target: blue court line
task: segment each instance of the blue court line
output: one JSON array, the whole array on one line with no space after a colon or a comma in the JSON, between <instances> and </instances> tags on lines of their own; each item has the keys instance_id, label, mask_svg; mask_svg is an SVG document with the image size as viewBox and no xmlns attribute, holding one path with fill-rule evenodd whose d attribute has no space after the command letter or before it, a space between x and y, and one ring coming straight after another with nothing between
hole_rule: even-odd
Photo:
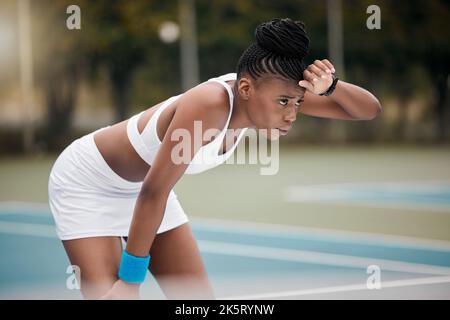
<instances>
[{"instance_id":1,"label":"blue court line","mask_svg":"<svg viewBox=\"0 0 450 320\"><path fill-rule=\"evenodd\" d=\"M430 193L430 194L407 192L395 192L372 188L373 189L359 190L353 190L349 196L345 198L345 200L352 201L377 201L393 203L403 202L411 204L430 204L435 205L446 206L450 207L450 193Z\"/></svg>"},{"instance_id":2,"label":"blue court line","mask_svg":"<svg viewBox=\"0 0 450 320\"><path fill-rule=\"evenodd\" d=\"M371 258L392 260L415 263L427 264L448 267L450 267L450 252L445 252L438 250L431 250L407 248L390 247L374 244L361 244L351 240L344 243L342 241L338 243L335 242L311 238L306 235L298 234L295 239L261 236L238 234L231 232L218 232L217 230L213 232L199 228L194 225L192 226L198 240L208 240L231 243L262 246L272 248L278 248L298 250L304 250L325 253L329 253Z\"/></svg>"},{"instance_id":3,"label":"blue court line","mask_svg":"<svg viewBox=\"0 0 450 320\"><path fill-rule=\"evenodd\" d=\"M202 241L202 240L238 244L260 246L272 248L299 250L335 254L399 261L432 265L446 267L450 267L450 251L441 249L401 247L393 245L388 246L374 242L370 243L361 243L360 240L348 238L346 239L341 237L340 239L319 237L309 233L286 233L281 236L276 234L264 233L253 233L237 232L230 228L216 228L212 230L207 226L193 223L192 227L197 240ZM0 211L0 221L11 222L22 222L48 225L53 226L53 219L49 214L46 216L33 216L27 211L25 215L21 215L19 210L10 214Z\"/></svg>"},{"instance_id":4,"label":"blue court line","mask_svg":"<svg viewBox=\"0 0 450 320\"><path fill-rule=\"evenodd\" d=\"M0 209L0 221L10 222L27 223L54 226L54 221L52 217L48 211L46 215L34 215L27 212L21 212L18 210L13 213L6 212Z\"/></svg>"}]
</instances>

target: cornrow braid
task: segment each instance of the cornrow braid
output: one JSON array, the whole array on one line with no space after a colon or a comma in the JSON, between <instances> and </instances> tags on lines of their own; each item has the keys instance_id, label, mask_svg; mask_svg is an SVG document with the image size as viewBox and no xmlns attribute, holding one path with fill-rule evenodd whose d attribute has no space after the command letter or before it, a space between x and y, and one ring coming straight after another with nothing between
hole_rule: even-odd
<instances>
[{"instance_id":1,"label":"cornrow braid","mask_svg":"<svg viewBox=\"0 0 450 320\"><path fill-rule=\"evenodd\" d=\"M308 53L309 49L309 39L306 33L303 22L299 21L294 21L288 18L283 19L275 19L261 24L256 28L255 33L256 42L250 45L244 52L239 60L237 68L237 74L238 80L244 72L250 74L253 78L258 79L262 74L269 73L283 76L281 77L298 81L303 79L303 73L305 66L303 59Z\"/></svg>"}]
</instances>

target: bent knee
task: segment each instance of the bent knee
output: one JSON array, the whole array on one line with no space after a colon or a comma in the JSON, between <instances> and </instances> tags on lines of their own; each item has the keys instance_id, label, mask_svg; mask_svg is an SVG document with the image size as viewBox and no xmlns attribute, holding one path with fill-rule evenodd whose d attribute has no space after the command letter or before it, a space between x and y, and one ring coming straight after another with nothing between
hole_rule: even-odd
<instances>
[{"instance_id":1,"label":"bent knee","mask_svg":"<svg viewBox=\"0 0 450 320\"><path fill-rule=\"evenodd\" d=\"M89 300L95 300L100 298L106 294L113 286L117 279L113 278L108 279L100 279L90 280L82 279L81 281L80 290L84 299Z\"/></svg>"}]
</instances>

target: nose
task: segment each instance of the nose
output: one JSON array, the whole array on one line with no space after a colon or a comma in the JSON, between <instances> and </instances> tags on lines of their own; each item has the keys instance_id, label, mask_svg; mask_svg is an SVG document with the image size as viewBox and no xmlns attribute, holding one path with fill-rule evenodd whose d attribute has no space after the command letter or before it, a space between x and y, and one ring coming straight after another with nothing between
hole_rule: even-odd
<instances>
[{"instance_id":1,"label":"nose","mask_svg":"<svg viewBox=\"0 0 450 320\"><path fill-rule=\"evenodd\" d=\"M284 118L284 120L289 122L291 125L296 119L297 111L294 106L293 108L289 108L289 112Z\"/></svg>"}]
</instances>

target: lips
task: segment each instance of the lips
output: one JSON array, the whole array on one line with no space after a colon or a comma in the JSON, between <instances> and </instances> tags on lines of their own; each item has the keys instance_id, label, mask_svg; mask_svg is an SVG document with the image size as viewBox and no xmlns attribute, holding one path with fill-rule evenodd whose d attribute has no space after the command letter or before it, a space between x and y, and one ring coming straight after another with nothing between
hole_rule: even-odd
<instances>
[{"instance_id":1,"label":"lips","mask_svg":"<svg viewBox=\"0 0 450 320\"><path fill-rule=\"evenodd\" d=\"M279 131L281 135L287 135L289 130L287 129L277 128Z\"/></svg>"}]
</instances>

